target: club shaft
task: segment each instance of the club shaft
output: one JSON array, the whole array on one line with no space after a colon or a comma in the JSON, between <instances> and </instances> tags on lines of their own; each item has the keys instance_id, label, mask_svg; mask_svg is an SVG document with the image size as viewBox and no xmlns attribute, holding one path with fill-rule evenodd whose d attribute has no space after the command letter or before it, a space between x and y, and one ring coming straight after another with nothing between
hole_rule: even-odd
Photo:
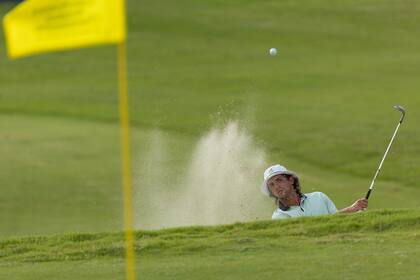
<instances>
[{"instance_id":1,"label":"club shaft","mask_svg":"<svg viewBox=\"0 0 420 280\"><path fill-rule=\"evenodd\" d=\"M396 135L399 128L402 122L402 120L401 119L396 128L389 144L382 159L378 168L375 174L365 198L368 199L370 195L372 190L373 190L375 181L380 172L381 169L385 159L388 153Z\"/></svg>"}]
</instances>

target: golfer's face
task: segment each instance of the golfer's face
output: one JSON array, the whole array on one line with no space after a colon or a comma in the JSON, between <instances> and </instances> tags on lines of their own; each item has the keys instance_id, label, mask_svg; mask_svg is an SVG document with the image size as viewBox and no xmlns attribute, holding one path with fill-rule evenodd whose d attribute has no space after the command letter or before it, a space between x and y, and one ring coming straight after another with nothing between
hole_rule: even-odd
<instances>
[{"instance_id":1,"label":"golfer's face","mask_svg":"<svg viewBox=\"0 0 420 280\"><path fill-rule=\"evenodd\" d=\"M289 179L285 176L281 174L280 174L273 177L269 180L267 184L269 189L273 195L279 198L287 198L293 191L293 179L291 176Z\"/></svg>"}]
</instances>

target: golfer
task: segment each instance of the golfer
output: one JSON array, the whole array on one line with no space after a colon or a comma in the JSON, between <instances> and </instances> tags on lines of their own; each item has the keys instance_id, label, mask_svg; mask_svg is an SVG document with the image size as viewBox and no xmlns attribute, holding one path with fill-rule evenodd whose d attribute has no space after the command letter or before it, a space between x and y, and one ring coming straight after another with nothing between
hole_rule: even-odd
<instances>
[{"instance_id":1,"label":"golfer","mask_svg":"<svg viewBox=\"0 0 420 280\"><path fill-rule=\"evenodd\" d=\"M339 211L328 196L321 192L315 192L303 194L301 191L298 175L292 171L286 169L284 166L277 164L266 169L264 173L264 181L262 187L262 192L268 196L274 198L278 207L274 212L271 219L280 219L304 216L314 216L339 213L351 213L367 209L368 205L368 200L364 198L359 199L350 206Z\"/></svg>"}]
</instances>

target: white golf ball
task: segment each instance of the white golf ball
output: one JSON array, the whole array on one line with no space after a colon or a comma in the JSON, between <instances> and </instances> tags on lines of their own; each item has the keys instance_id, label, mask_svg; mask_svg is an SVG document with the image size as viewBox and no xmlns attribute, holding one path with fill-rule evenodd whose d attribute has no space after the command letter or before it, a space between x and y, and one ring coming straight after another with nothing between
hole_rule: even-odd
<instances>
[{"instance_id":1,"label":"white golf ball","mask_svg":"<svg viewBox=\"0 0 420 280\"><path fill-rule=\"evenodd\" d=\"M277 49L276 48L272 48L269 50L269 54L272 56L275 56L277 53Z\"/></svg>"}]
</instances>

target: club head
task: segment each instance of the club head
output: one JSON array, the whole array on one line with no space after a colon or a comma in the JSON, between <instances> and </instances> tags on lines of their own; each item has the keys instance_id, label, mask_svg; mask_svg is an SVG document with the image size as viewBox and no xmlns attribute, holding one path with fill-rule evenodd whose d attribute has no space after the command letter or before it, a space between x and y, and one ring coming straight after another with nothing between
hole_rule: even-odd
<instances>
[{"instance_id":1,"label":"club head","mask_svg":"<svg viewBox=\"0 0 420 280\"><path fill-rule=\"evenodd\" d=\"M405 110L402 106L398 105L395 105L394 108L395 109L401 112L402 114L402 116L400 120L400 124L402 122L405 116L406 111Z\"/></svg>"}]
</instances>

